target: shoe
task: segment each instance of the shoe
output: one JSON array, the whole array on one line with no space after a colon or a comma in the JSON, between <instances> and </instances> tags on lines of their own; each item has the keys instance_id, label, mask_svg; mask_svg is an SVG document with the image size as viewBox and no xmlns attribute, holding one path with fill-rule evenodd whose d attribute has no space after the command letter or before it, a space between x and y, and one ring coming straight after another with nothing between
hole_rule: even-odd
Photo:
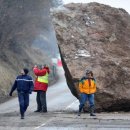
<instances>
[{"instance_id":1,"label":"shoe","mask_svg":"<svg viewBox=\"0 0 130 130\"><path fill-rule=\"evenodd\" d=\"M82 113L78 112L78 116L82 115L80 114Z\"/></svg>"},{"instance_id":2,"label":"shoe","mask_svg":"<svg viewBox=\"0 0 130 130\"><path fill-rule=\"evenodd\" d=\"M33 112L41 112L41 110L36 110Z\"/></svg>"},{"instance_id":3,"label":"shoe","mask_svg":"<svg viewBox=\"0 0 130 130\"><path fill-rule=\"evenodd\" d=\"M21 119L24 119L24 113L21 113Z\"/></svg>"},{"instance_id":4,"label":"shoe","mask_svg":"<svg viewBox=\"0 0 130 130\"><path fill-rule=\"evenodd\" d=\"M24 119L24 116L21 116L21 119Z\"/></svg>"},{"instance_id":5,"label":"shoe","mask_svg":"<svg viewBox=\"0 0 130 130\"><path fill-rule=\"evenodd\" d=\"M41 110L40 113L47 113L47 110Z\"/></svg>"},{"instance_id":6,"label":"shoe","mask_svg":"<svg viewBox=\"0 0 130 130\"><path fill-rule=\"evenodd\" d=\"M90 116L97 116L93 113L91 113Z\"/></svg>"}]
</instances>

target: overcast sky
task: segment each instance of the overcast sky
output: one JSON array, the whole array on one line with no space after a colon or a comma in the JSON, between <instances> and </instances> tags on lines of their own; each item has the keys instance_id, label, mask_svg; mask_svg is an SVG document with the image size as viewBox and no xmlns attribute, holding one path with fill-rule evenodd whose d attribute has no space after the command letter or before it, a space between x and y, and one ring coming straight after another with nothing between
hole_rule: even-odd
<instances>
[{"instance_id":1,"label":"overcast sky","mask_svg":"<svg viewBox=\"0 0 130 130\"><path fill-rule=\"evenodd\" d=\"M69 2L78 3L83 3L96 2L104 4L109 5L113 7L119 8L123 8L124 9L130 14L130 0L63 0L64 4L71 3Z\"/></svg>"}]
</instances>

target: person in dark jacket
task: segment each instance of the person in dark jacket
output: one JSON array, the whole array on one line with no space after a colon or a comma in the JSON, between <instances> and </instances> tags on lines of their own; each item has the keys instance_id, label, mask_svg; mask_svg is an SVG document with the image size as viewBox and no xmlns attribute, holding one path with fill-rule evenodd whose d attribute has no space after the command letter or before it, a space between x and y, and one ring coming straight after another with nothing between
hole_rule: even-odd
<instances>
[{"instance_id":1,"label":"person in dark jacket","mask_svg":"<svg viewBox=\"0 0 130 130\"><path fill-rule=\"evenodd\" d=\"M31 76L27 75L28 73L29 72L27 68L25 68L21 70L21 75L17 76L16 80L15 81L9 94L11 97L13 92L13 91L17 89L19 102L20 109L21 119L24 119L24 113L26 112L27 108L29 105L29 94L31 94L33 90L34 86L33 81Z\"/></svg>"}]
</instances>

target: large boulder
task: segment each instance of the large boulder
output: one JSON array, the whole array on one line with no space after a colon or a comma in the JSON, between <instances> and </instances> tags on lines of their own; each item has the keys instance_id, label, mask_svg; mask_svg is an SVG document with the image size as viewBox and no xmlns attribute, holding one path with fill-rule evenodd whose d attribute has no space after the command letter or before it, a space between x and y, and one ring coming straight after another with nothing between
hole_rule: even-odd
<instances>
[{"instance_id":1,"label":"large boulder","mask_svg":"<svg viewBox=\"0 0 130 130\"><path fill-rule=\"evenodd\" d=\"M69 87L74 95L79 99L78 83L79 79L85 74L85 69L91 69L94 73L94 75L97 81L97 92L95 96L96 103L96 107L97 111L130 111L130 15L123 9L118 9L107 6L102 4L94 3L90 3L88 4L70 4L66 5L61 9L57 10L53 10L52 14L53 16L53 22L56 33L56 35L62 58L63 66L65 70L65 74L67 81Z\"/></svg>"}]
</instances>

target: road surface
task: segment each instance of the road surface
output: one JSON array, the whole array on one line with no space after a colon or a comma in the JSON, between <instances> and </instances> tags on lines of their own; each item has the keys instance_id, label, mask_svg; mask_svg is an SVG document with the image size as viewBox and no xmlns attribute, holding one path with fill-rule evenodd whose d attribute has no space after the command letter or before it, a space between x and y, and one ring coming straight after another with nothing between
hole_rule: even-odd
<instances>
[{"instance_id":1,"label":"road surface","mask_svg":"<svg viewBox=\"0 0 130 130\"><path fill-rule=\"evenodd\" d=\"M30 98L30 105L25 116L25 119L23 120L20 119L19 111L19 107L17 98L15 98L0 105L0 130L130 130L130 113L101 113L96 115L98 116L94 117L90 117L89 114L81 114L81 117L77 116L78 104L79 104L78 100L74 97L72 95L66 84L66 82L64 76L64 72L60 67L59 72L59 76L60 78L58 82L54 85L50 87L49 88L47 93L48 113L34 113L34 110L36 110L36 100L35 102L36 95L37 94L33 93Z\"/></svg>"}]
</instances>

